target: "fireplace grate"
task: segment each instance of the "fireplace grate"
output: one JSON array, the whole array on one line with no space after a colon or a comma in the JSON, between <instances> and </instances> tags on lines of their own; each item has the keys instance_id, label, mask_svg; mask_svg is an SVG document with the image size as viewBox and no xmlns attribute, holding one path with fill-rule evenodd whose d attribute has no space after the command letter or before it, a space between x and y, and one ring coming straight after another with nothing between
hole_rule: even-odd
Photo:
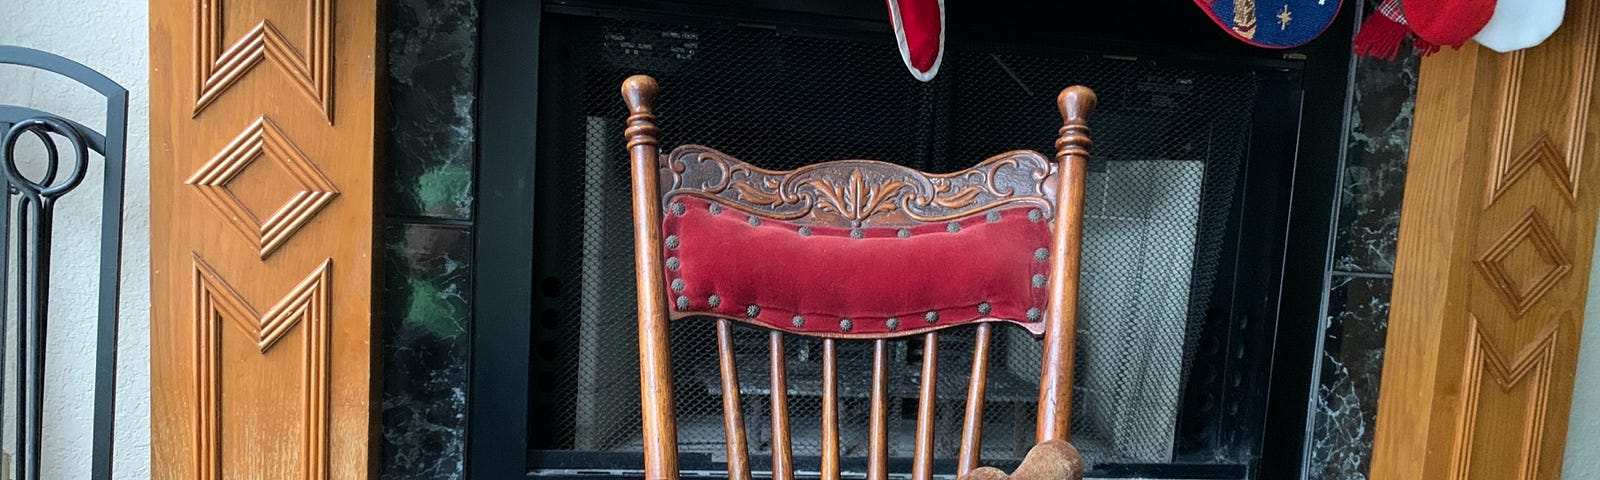
<instances>
[{"instance_id":1,"label":"fireplace grate","mask_svg":"<svg viewBox=\"0 0 1600 480\"><path fill-rule=\"evenodd\" d=\"M1063 85L1084 84L1097 90L1101 102L1091 125L1096 144L1089 172L1072 439L1093 463L1164 463L1172 461L1178 416L1198 335L1204 324L1246 148L1258 79L1248 71L1195 70L1103 55L1020 53L989 45L951 48L935 81L923 83L908 76L891 42L798 35L765 28L690 26L550 14L546 19L540 83L541 125L537 186L538 278L532 388L532 449L590 452L638 452L640 444L628 165L621 135L625 113L616 91L623 78L639 72L656 76L663 89L657 106L664 150L687 142L708 145L765 168L789 169L817 161L852 158L883 160L934 172L956 170L1008 149L1031 148L1049 154L1059 120L1052 97ZM1040 351L1038 342L1014 327L1001 327L995 340L985 420L984 461L1016 460L1031 444ZM673 326L672 341L680 449L719 461L724 456L713 329L710 321L684 320ZM819 344L789 335L790 407L797 465L815 469L819 412L814 357ZM754 367L740 376L753 460L766 454L766 336L752 327L740 327L737 343L742 364ZM921 363L921 341L894 342L891 416L893 455L909 456L917 390L909 386ZM965 384L960 377L939 378L937 455L955 456ZM841 396L850 400L868 374L867 343L843 342L840 352ZM865 455L865 393L840 410L844 456ZM971 329L942 333L939 372L963 373L970 358Z\"/></svg>"}]
</instances>

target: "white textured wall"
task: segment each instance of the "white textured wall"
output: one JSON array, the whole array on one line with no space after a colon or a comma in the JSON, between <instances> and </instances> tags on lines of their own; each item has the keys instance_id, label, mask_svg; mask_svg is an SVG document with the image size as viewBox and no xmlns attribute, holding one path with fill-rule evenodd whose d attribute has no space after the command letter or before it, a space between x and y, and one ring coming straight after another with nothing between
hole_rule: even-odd
<instances>
[{"instance_id":1,"label":"white textured wall","mask_svg":"<svg viewBox=\"0 0 1600 480\"><path fill-rule=\"evenodd\" d=\"M123 291L115 471L118 479L149 479L149 397L148 126L148 53L146 0L0 0L0 43L46 50L78 61L111 77L130 91L126 224L122 286ZM64 201L58 216L52 319L48 340L44 479L79 479L88 477L92 412L93 349L98 257L96 249L100 176L93 176ZM62 114L97 129L104 124L95 92L49 75L34 75L18 67L0 65L0 103L21 104Z\"/></svg>"},{"instance_id":2,"label":"white textured wall","mask_svg":"<svg viewBox=\"0 0 1600 480\"><path fill-rule=\"evenodd\" d=\"M1589 291L1584 314L1585 325L1582 334L1563 470L1563 478L1567 480L1600 480L1600 443L1600 242L1597 242L1590 273Z\"/></svg>"}]
</instances>

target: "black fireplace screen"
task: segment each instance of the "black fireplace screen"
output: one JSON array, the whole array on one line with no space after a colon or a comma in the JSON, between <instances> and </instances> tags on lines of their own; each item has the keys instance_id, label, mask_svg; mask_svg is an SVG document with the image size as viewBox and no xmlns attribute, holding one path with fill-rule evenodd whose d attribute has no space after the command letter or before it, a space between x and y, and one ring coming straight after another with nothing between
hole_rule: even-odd
<instances>
[{"instance_id":1,"label":"black fireplace screen","mask_svg":"<svg viewBox=\"0 0 1600 480\"><path fill-rule=\"evenodd\" d=\"M789 169L817 161L852 158L877 159L935 172L956 170L1003 151L1027 147L1049 154L1060 122L1053 97L1064 85L1084 84L1097 90L1101 102L1091 124L1095 145L1089 172L1072 439L1092 463L1171 463L1191 362L1203 329L1248 141L1258 78L1248 71L1183 69L1131 58L1075 53L1021 53L990 45L950 49L935 81L924 83L910 77L889 41L801 35L763 28L687 26L557 15L546 17L541 72L536 231L539 237L530 440L533 449L584 452L636 452L641 449L627 157L621 139L625 112L617 94L620 81L634 72L655 75L661 86L658 109L664 149L689 142L707 145L766 168ZM1016 460L1031 446L1040 348L1022 330L1004 326L994 343L984 431L984 461ZM675 324L672 341L680 450L713 465L724 457L712 322L687 320ZM818 344L791 335L787 344L792 434L798 467L815 469L819 435ZM956 329L940 336L940 379L936 454L955 456L972 331ZM765 335L749 327L739 329L737 348L749 371L740 375L753 460L768 449ZM891 421L893 455L910 456L921 341L894 343ZM846 342L840 353L843 455L864 456L866 346Z\"/></svg>"}]
</instances>

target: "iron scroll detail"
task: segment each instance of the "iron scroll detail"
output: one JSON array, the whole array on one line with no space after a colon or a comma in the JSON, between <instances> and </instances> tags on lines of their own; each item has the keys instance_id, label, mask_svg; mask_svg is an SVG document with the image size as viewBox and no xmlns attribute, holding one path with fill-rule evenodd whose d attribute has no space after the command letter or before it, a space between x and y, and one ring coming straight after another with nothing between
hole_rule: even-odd
<instances>
[{"instance_id":1,"label":"iron scroll detail","mask_svg":"<svg viewBox=\"0 0 1600 480\"><path fill-rule=\"evenodd\" d=\"M71 196L91 175L91 154L98 154L100 192L98 314L93 318L69 318L67 323L92 325L95 331L94 345L93 422L88 459L59 459L66 462L88 461L91 480L112 479L114 434L123 211L128 101L128 91L106 76L72 60L43 51L0 44L0 65L12 65L56 75L90 89L104 99L103 126L99 131L62 116L21 105L0 104L0 187L6 201L0 218L0 292L13 292L14 304L0 297L0 337L16 337L14 345L0 344L0 358L14 365L8 378L0 379L0 396L8 400L3 421L13 434L14 456L9 474L16 479L39 479L43 470L42 435L45 376L50 319L52 257L57 200ZM34 139L29 148L17 148L25 139ZM83 232L73 231L72 237L83 237Z\"/></svg>"}]
</instances>

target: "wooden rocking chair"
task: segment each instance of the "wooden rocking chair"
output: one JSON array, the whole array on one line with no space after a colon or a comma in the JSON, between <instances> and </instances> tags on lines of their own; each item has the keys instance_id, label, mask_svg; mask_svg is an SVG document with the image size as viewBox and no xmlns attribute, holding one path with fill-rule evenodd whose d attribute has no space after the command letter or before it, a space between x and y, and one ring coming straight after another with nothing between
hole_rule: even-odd
<instances>
[{"instance_id":1,"label":"wooden rocking chair","mask_svg":"<svg viewBox=\"0 0 1600 480\"><path fill-rule=\"evenodd\" d=\"M629 113L625 134L631 158L645 479L678 479L678 451L668 325L687 316L715 318L729 480L751 479L733 344L733 321L769 331L773 479L794 479L783 342L785 334L822 338L821 478L840 478L838 385L834 342L852 340L872 341L867 479L887 478L886 339L922 336L924 347L911 479L932 478L937 338L941 329L977 324L956 474L969 479L1000 479L1007 474L990 467L978 468L991 327L995 321L1019 325L1043 341L1034 447L1012 476L1021 479L1079 479L1084 463L1068 441L1085 170L1090 141L1086 121L1096 101L1093 91L1079 86L1067 87L1057 98L1062 118L1054 161L1034 151L1009 151L952 174L930 174L883 162L858 160L824 162L789 171L766 171L706 147L686 144L660 156L653 105L658 89L654 78L634 75L621 85Z\"/></svg>"}]
</instances>

